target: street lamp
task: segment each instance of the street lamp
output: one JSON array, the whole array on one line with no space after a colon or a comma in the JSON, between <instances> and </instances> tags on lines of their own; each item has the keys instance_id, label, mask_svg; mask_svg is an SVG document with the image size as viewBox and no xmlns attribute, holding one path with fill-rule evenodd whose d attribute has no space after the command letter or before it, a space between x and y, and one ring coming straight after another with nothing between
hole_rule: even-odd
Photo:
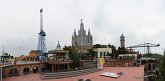
<instances>
[{"instance_id":1,"label":"street lamp","mask_svg":"<svg viewBox=\"0 0 165 81\"><path fill-rule=\"evenodd\" d=\"M0 66L1 68L1 81L2 81L2 66Z\"/></svg>"}]
</instances>

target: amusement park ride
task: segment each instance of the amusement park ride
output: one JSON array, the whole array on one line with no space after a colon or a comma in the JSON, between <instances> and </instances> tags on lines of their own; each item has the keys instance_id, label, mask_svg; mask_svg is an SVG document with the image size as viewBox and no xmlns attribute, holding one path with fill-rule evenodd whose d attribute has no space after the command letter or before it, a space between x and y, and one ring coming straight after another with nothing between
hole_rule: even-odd
<instances>
[{"instance_id":1,"label":"amusement park ride","mask_svg":"<svg viewBox=\"0 0 165 81\"><path fill-rule=\"evenodd\" d=\"M151 52L150 47L159 47L161 45L159 44L153 44L149 43L146 43L137 45L131 46L126 48L130 48L128 49L132 50L132 48L144 47L145 49L145 46L147 50L147 54L150 56L151 56ZM131 52L131 51L130 50L130 52Z\"/></svg>"}]
</instances>

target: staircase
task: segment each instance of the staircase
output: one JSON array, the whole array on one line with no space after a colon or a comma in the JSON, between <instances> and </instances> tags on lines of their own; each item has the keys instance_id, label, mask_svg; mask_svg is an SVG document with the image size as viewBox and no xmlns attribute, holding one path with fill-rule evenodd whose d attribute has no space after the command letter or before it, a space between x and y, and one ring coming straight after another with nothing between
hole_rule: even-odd
<instances>
[{"instance_id":1,"label":"staircase","mask_svg":"<svg viewBox=\"0 0 165 81\"><path fill-rule=\"evenodd\" d=\"M50 73L46 73L41 76L41 79L45 80L46 79L55 79L64 78L78 76L83 75L96 72L99 71L97 68L92 68L90 69L86 69L74 71L62 72Z\"/></svg>"}]
</instances>

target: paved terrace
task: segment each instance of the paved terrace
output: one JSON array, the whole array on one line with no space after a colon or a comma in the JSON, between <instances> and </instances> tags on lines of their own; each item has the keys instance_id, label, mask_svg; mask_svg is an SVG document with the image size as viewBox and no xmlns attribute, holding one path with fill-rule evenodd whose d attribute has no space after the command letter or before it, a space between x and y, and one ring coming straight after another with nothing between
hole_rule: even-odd
<instances>
[{"instance_id":1,"label":"paved terrace","mask_svg":"<svg viewBox=\"0 0 165 81\"><path fill-rule=\"evenodd\" d=\"M41 76L39 73L35 74L31 74L20 76L15 77L11 77L3 79L3 81L78 81L78 79L91 79L93 81L144 81L144 66L140 66L142 67L105 67L104 70L97 72L85 75L73 77L67 78L57 79L53 79L43 80L39 77ZM120 77L116 79L108 77L100 76L101 73L106 72L120 72L120 71L124 72L124 75L121 75Z\"/></svg>"}]
</instances>

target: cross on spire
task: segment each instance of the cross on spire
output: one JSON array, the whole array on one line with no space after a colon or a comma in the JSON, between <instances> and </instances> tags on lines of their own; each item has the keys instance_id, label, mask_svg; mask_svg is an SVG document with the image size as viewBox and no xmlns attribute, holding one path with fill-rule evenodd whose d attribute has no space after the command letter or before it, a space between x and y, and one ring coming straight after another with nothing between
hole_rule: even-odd
<instances>
[{"instance_id":1,"label":"cross on spire","mask_svg":"<svg viewBox=\"0 0 165 81\"><path fill-rule=\"evenodd\" d=\"M82 24L82 20L84 19L79 20L81 21Z\"/></svg>"},{"instance_id":2,"label":"cross on spire","mask_svg":"<svg viewBox=\"0 0 165 81\"><path fill-rule=\"evenodd\" d=\"M43 12L43 8L41 8L40 10L41 14Z\"/></svg>"},{"instance_id":3,"label":"cross on spire","mask_svg":"<svg viewBox=\"0 0 165 81\"><path fill-rule=\"evenodd\" d=\"M84 19L81 19L80 30L80 31L84 31L84 26L82 20Z\"/></svg>"}]
</instances>

